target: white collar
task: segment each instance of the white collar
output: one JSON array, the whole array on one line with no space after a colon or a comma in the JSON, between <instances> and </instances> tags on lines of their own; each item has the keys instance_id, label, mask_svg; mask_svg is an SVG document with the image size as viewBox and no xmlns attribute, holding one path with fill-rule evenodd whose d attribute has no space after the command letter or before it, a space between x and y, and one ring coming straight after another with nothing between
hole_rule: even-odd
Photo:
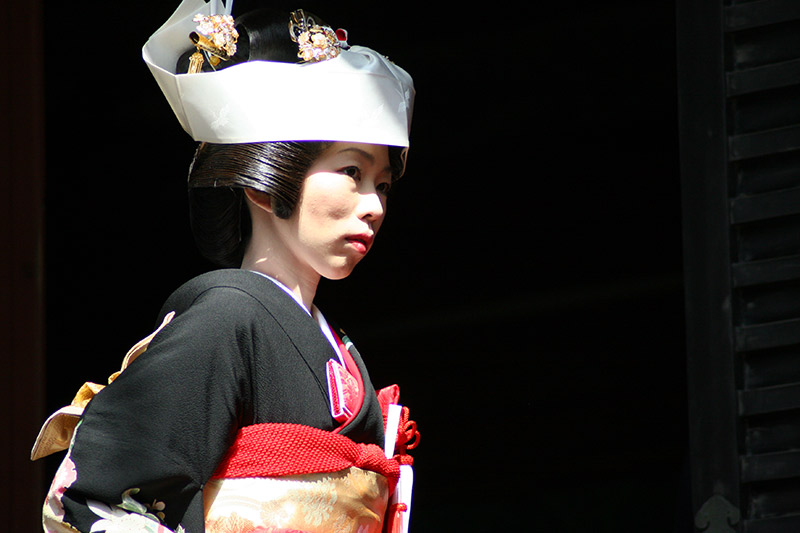
<instances>
[{"instance_id":1,"label":"white collar","mask_svg":"<svg viewBox=\"0 0 800 533\"><path fill-rule=\"evenodd\" d=\"M313 304L310 312L305 306L300 298L286 286L276 279L259 271L251 270L251 271L264 277L271 281L293 298L304 311L316 320L321 330L331 345L340 363L344 366L345 364L337 342L336 341L331 328L321 311Z\"/></svg>"}]
</instances>

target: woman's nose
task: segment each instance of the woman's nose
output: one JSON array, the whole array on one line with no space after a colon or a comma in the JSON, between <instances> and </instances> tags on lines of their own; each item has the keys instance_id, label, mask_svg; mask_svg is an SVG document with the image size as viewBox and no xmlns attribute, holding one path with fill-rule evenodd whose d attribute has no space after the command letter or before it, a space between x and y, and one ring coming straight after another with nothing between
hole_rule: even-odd
<instances>
[{"instance_id":1,"label":"woman's nose","mask_svg":"<svg viewBox=\"0 0 800 533\"><path fill-rule=\"evenodd\" d=\"M385 210L384 202L380 194L379 194L374 189L371 191L367 191L360 193L359 210L359 218L365 218L375 220L380 219L384 216Z\"/></svg>"}]
</instances>

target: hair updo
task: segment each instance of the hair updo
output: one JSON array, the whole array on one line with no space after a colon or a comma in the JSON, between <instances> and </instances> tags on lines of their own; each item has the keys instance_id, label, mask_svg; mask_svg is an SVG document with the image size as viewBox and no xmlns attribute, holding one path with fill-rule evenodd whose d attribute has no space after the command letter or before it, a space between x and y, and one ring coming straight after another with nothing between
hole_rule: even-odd
<instances>
[{"instance_id":1,"label":"hair updo","mask_svg":"<svg viewBox=\"0 0 800 533\"><path fill-rule=\"evenodd\" d=\"M331 143L327 142L293 142L289 141L239 144L201 143L196 151L189 173L188 183L191 228L199 250L205 258L222 267L240 267L251 232L251 221L242 188L248 187L270 195L275 214L281 218L289 218L299 199L303 180L311 165ZM216 69L226 68L249 60L262 60L297 63L297 44L291 40L288 30L288 14L266 9L259 9L236 18L236 29L239 34L236 54L228 61L221 62ZM176 71L184 73L188 70L189 58L195 49L190 49L179 58ZM205 61L202 71L211 71L209 64Z\"/></svg>"}]
</instances>

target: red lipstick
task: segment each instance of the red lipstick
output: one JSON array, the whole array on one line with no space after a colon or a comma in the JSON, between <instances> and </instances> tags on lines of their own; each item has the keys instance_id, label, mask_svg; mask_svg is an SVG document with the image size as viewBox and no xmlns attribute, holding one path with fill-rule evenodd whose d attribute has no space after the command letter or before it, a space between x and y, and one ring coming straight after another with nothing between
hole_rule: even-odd
<instances>
[{"instance_id":1,"label":"red lipstick","mask_svg":"<svg viewBox=\"0 0 800 533\"><path fill-rule=\"evenodd\" d=\"M368 234L363 234L353 235L346 237L346 241L352 245L358 252L362 254L366 254L369 249L374 238L372 234Z\"/></svg>"}]
</instances>

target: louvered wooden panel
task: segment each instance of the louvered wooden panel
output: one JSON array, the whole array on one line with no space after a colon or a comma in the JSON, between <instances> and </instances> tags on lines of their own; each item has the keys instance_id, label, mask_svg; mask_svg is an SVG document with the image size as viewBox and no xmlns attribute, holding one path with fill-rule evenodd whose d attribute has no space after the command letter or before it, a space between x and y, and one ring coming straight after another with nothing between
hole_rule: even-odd
<instances>
[{"instance_id":1,"label":"louvered wooden panel","mask_svg":"<svg viewBox=\"0 0 800 533\"><path fill-rule=\"evenodd\" d=\"M690 90L682 91L682 155L705 166L699 172L683 164L687 265L687 304L690 387L692 415L708 424L707 433L700 423L692 425L693 502L698 530L731 527L749 533L784 533L800 531L800 2L787 0L729 1L701 7L690 0L679 0L679 75ZM701 62L690 56L694 44L709 66L704 74ZM717 384L713 395L702 388L712 381ZM705 131L691 120L704 120ZM717 113L701 113L704 105ZM717 41L707 36L716 32ZM715 439L712 446L703 439Z\"/></svg>"},{"instance_id":2,"label":"louvered wooden panel","mask_svg":"<svg viewBox=\"0 0 800 533\"><path fill-rule=\"evenodd\" d=\"M743 529L744 533L783 533L800 531L800 516L786 515L782 515L774 518L763 520L749 520L744 523Z\"/></svg>"},{"instance_id":3,"label":"louvered wooden panel","mask_svg":"<svg viewBox=\"0 0 800 533\"><path fill-rule=\"evenodd\" d=\"M799 422L800 398L800 348L800 270L791 267L800 254L800 164L794 153L800 150L800 5L796 2L761 2L729 6L726 11L726 27L730 53L726 76L729 114L728 137L731 183L730 192L731 248L733 291L732 319L735 327L735 355L742 370L738 393L741 430L747 437L742 441L740 471L745 531L797 531L800 520L800 478L800 433L790 422ZM757 185L762 176L771 183ZM783 348L780 359L774 356L776 350ZM770 179L777 174L783 178L777 182Z\"/></svg>"}]
</instances>

